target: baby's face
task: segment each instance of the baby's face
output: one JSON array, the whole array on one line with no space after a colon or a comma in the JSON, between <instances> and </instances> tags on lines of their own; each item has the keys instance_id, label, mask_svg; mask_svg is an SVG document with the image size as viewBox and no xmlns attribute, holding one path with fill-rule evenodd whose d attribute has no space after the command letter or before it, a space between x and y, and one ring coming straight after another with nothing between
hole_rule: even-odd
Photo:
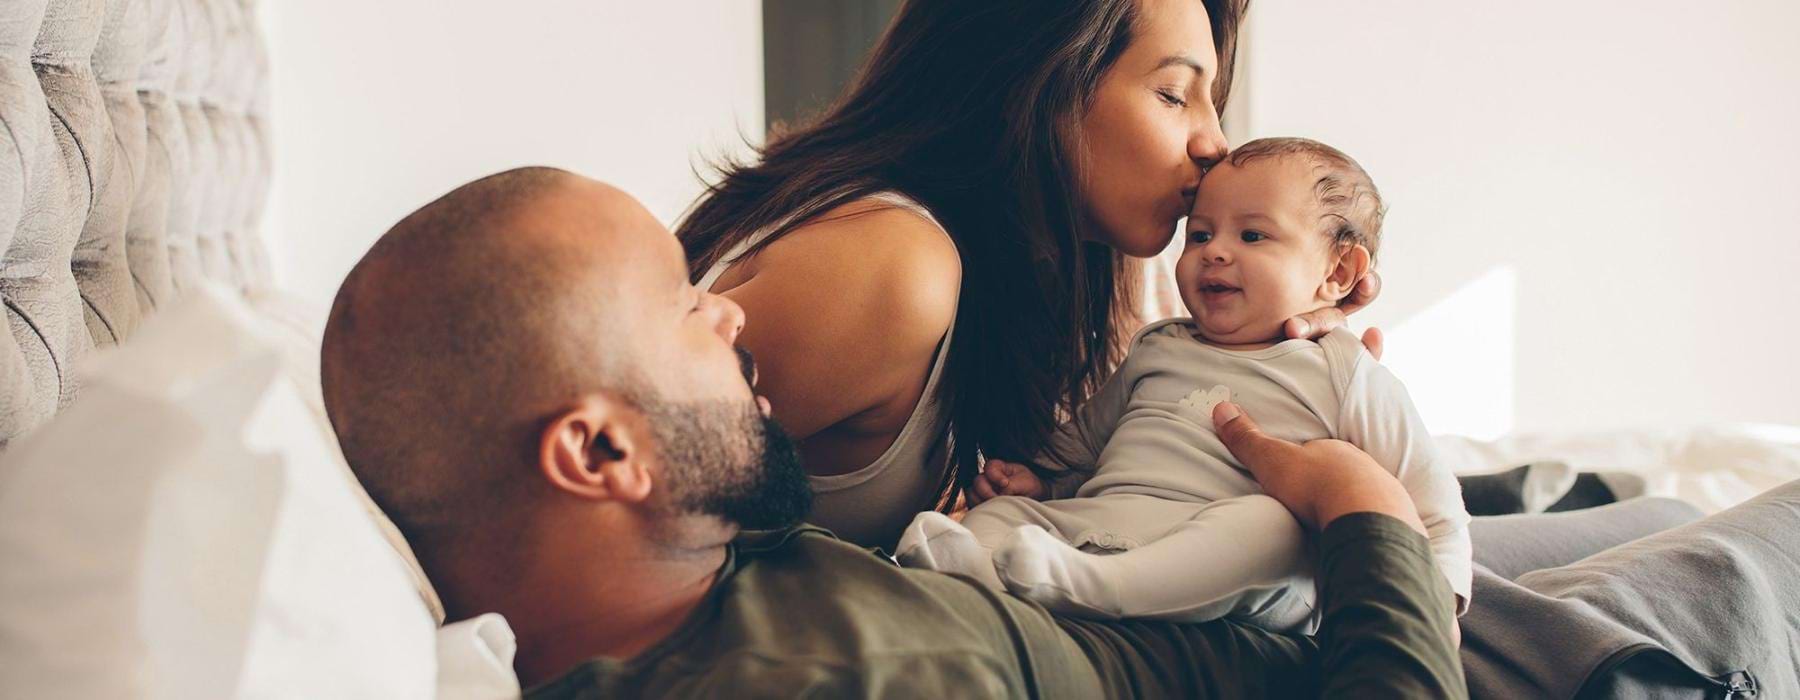
<instances>
[{"instance_id":1,"label":"baby's face","mask_svg":"<svg viewBox=\"0 0 1800 700\"><path fill-rule=\"evenodd\" d=\"M1293 316L1330 305L1321 288L1333 266L1331 246L1321 228L1320 211L1312 189L1316 174L1304 158L1278 156L1254 159L1239 167L1223 161L1206 174L1188 222L1187 245L1175 271L1181 296L1205 340L1228 345L1264 343L1282 338L1282 324Z\"/></svg>"}]
</instances>

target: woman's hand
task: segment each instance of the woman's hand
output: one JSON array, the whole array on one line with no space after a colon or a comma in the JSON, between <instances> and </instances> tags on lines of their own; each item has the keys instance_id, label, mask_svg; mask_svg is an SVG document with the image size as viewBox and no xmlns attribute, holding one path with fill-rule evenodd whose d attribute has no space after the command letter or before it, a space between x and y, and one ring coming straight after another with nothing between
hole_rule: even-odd
<instances>
[{"instance_id":1,"label":"woman's hand","mask_svg":"<svg viewBox=\"0 0 1800 700\"><path fill-rule=\"evenodd\" d=\"M1225 401L1214 408L1213 418L1222 442L1252 474L1268 494L1287 507L1305 525L1320 530L1340 516L1358 512L1376 512L1396 517L1423 535L1425 531L1415 506L1400 481L1358 448L1344 441L1324 439L1297 444L1266 435L1237 405Z\"/></svg>"},{"instance_id":2,"label":"woman's hand","mask_svg":"<svg viewBox=\"0 0 1800 700\"><path fill-rule=\"evenodd\" d=\"M1048 492L1047 488L1031 469L1022 464L994 459L989 459L975 480L967 498L971 507L1000 496L1010 495L1026 497L1040 501Z\"/></svg>"},{"instance_id":3,"label":"woman's hand","mask_svg":"<svg viewBox=\"0 0 1800 700\"><path fill-rule=\"evenodd\" d=\"M1289 319L1284 325L1284 331L1288 338L1299 339L1317 338L1347 324L1347 315L1368 306L1380 293L1381 281L1378 273L1372 271L1359 282L1350 295L1337 306L1316 310ZM1371 328L1363 334L1362 339L1365 346L1376 359L1380 359L1383 348L1383 339L1379 330Z\"/></svg>"}]
</instances>

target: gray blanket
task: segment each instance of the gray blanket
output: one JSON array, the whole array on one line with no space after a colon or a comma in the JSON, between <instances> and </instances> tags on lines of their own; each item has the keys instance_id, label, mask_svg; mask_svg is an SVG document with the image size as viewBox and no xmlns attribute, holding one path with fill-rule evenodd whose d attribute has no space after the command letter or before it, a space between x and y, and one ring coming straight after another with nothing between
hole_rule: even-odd
<instances>
[{"instance_id":1,"label":"gray blanket","mask_svg":"<svg viewBox=\"0 0 1800 700\"><path fill-rule=\"evenodd\" d=\"M1471 609L1463 619L1463 662L1473 698L1665 697L1735 697L1729 687L1756 685L1758 698L1800 698L1800 480L1772 490L1731 510L1615 547L1568 565L1522 573L1513 582L1478 566Z\"/></svg>"}]
</instances>

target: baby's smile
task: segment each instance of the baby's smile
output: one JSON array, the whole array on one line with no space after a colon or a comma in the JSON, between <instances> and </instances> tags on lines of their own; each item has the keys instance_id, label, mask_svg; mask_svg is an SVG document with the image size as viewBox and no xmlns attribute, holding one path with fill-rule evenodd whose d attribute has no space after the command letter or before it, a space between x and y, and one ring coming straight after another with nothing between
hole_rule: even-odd
<instances>
[{"instance_id":1,"label":"baby's smile","mask_svg":"<svg viewBox=\"0 0 1800 700\"><path fill-rule=\"evenodd\" d=\"M1196 285L1200 300L1204 306L1210 309L1220 309L1228 304L1241 302L1244 289L1232 283L1218 279L1202 279Z\"/></svg>"}]
</instances>

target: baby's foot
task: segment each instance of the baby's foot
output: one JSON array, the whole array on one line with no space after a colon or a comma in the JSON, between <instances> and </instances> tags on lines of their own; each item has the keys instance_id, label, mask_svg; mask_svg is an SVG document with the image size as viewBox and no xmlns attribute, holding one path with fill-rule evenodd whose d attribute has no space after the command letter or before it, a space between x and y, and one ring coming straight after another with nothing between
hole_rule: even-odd
<instances>
[{"instance_id":1,"label":"baby's foot","mask_svg":"<svg viewBox=\"0 0 1800 700\"><path fill-rule=\"evenodd\" d=\"M995 573L990 551L979 542L971 531L942 513L929 511L920 513L905 530L897 546L896 559L902 566L970 576L997 590L1005 590Z\"/></svg>"},{"instance_id":2,"label":"baby's foot","mask_svg":"<svg viewBox=\"0 0 1800 700\"><path fill-rule=\"evenodd\" d=\"M1039 526L1020 526L993 554L993 565L1006 589L1015 595L1037 603L1050 610L1089 617L1111 619L1119 617L1118 587L1110 581L1102 556L1083 552L1055 537Z\"/></svg>"}]
</instances>

